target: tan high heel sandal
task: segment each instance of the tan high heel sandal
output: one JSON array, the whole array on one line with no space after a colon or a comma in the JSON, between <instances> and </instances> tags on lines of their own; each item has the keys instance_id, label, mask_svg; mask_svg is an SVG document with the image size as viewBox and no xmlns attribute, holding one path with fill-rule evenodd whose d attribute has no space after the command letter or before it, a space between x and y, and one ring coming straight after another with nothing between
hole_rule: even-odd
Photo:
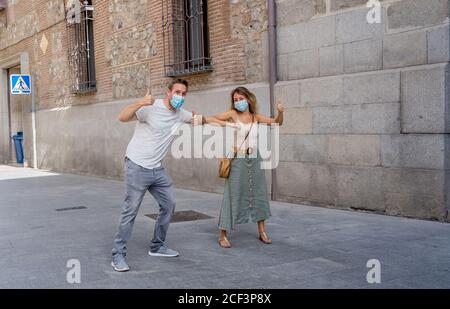
<instances>
[{"instance_id":1,"label":"tan high heel sandal","mask_svg":"<svg viewBox=\"0 0 450 309\"><path fill-rule=\"evenodd\" d=\"M271 238L269 237L268 236L265 232L261 233L260 232L259 239L260 241L266 244L271 244L272 242Z\"/></svg>"},{"instance_id":2,"label":"tan high heel sandal","mask_svg":"<svg viewBox=\"0 0 450 309\"><path fill-rule=\"evenodd\" d=\"M219 238L218 242L221 247L226 248L231 248L231 244L227 238L228 237L223 237L225 238Z\"/></svg>"}]
</instances>

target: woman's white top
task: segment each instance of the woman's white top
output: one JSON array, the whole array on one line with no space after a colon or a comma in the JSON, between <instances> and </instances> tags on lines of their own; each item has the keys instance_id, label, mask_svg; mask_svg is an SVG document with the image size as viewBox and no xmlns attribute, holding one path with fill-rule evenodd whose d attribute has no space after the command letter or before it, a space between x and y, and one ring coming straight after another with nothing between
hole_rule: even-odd
<instances>
[{"instance_id":1,"label":"woman's white top","mask_svg":"<svg viewBox=\"0 0 450 309\"><path fill-rule=\"evenodd\" d=\"M258 123L254 121L253 125L253 127L251 123L244 123L238 119L237 118L238 129L235 131L237 132L236 147L240 147L242 143L242 146L239 151L246 151L244 150L250 147L254 150L258 149L257 148L258 142ZM244 144L243 142L247 134L250 130L250 132L247 139Z\"/></svg>"}]
</instances>

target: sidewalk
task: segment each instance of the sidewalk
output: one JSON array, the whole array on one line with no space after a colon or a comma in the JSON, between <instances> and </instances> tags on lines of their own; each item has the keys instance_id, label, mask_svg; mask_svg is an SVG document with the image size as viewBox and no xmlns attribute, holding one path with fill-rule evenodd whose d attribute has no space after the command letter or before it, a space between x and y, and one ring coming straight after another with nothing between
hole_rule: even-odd
<instances>
[{"instance_id":1,"label":"sidewalk","mask_svg":"<svg viewBox=\"0 0 450 309\"><path fill-rule=\"evenodd\" d=\"M0 288L450 288L450 224L432 222L312 207L276 202L271 202L272 216L266 227L274 243L266 246L258 240L256 224L241 225L229 236L234 248L222 250L217 243L217 223L222 195L176 189L177 210L192 210L214 217L210 219L174 223L170 226L167 244L181 253L179 258L160 258L147 256L148 245L153 233L154 220L144 215L157 213L156 202L147 194L135 223L127 259L132 271L125 273L116 273L110 265L110 252L124 197L122 182L91 177L53 173L0 165L0 267ZM69 259L79 259L81 266L81 284L68 284L65 275L70 269L65 265ZM365 278L370 269L365 265L369 259L378 259L381 263L381 284L369 284Z\"/></svg>"}]
</instances>

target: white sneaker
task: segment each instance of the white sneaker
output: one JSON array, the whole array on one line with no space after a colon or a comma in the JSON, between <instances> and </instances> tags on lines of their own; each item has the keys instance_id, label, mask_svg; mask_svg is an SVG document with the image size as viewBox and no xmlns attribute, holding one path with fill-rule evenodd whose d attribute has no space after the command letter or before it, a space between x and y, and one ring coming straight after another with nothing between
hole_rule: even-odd
<instances>
[{"instance_id":1,"label":"white sneaker","mask_svg":"<svg viewBox=\"0 0 450 309\"><path fill-rule=\"evenodd\" d=\"M151 256L156 256L171 257L175 257L179 256L179 253L176 251L168 248L164 246L162 246L155 252L150 251L147 253Z\"/></svg>"},{"instance_id":2,"label":"white sneaker","mask_svg":"<svg viewBox=\"0 0 450 309\"><path fill-rule=\"evenodd\" d=\"M130 269L125 260L125 258L124 256L120 254L116 254L113 258L111 262L111 266L113 267L115 271L122 272L130 271L128 270Z\"/></svg>"}]
</instances>

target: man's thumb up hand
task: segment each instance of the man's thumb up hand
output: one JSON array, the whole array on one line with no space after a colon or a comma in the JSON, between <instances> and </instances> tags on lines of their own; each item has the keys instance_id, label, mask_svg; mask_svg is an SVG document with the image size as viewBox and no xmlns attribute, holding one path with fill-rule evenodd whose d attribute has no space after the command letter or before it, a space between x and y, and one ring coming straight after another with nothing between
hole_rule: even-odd
<instances>
[{"instance_id":1,"label":"man's thumb up hand","mask_svg":"<svg viewBox=\"0 0 450 309\"><path fill-rule=\"evenodd\" d=\"M196 125L195 120L195 115L196 115L195 111L192 111L192 115L190 123L192 124L190 125Z\"/></svg>"},{"instance_id":2,"label":"man's thumb up hand","mask_svg":"<svg viewBox=\"0 0 450 309\"><path fill-rule=\"evenodd\" d=\"M150 90L148 89L146 94L145 97L141 100L141 104L144 106L146 106L153 105L155 100L155 98L150 94Z\"/></svg>"},{"instance_id":3,"label":"man's thumb up hand","mask_svg":"<svg viewBox=\"0 0 450 309\"><path fill-rule=\"evenodd\" d=\"M192 115L191 124L195 126L196 125L202 125L203 123L203 116L199 115L194 111L192 111Z\"/></svg>"}]
</instances>

